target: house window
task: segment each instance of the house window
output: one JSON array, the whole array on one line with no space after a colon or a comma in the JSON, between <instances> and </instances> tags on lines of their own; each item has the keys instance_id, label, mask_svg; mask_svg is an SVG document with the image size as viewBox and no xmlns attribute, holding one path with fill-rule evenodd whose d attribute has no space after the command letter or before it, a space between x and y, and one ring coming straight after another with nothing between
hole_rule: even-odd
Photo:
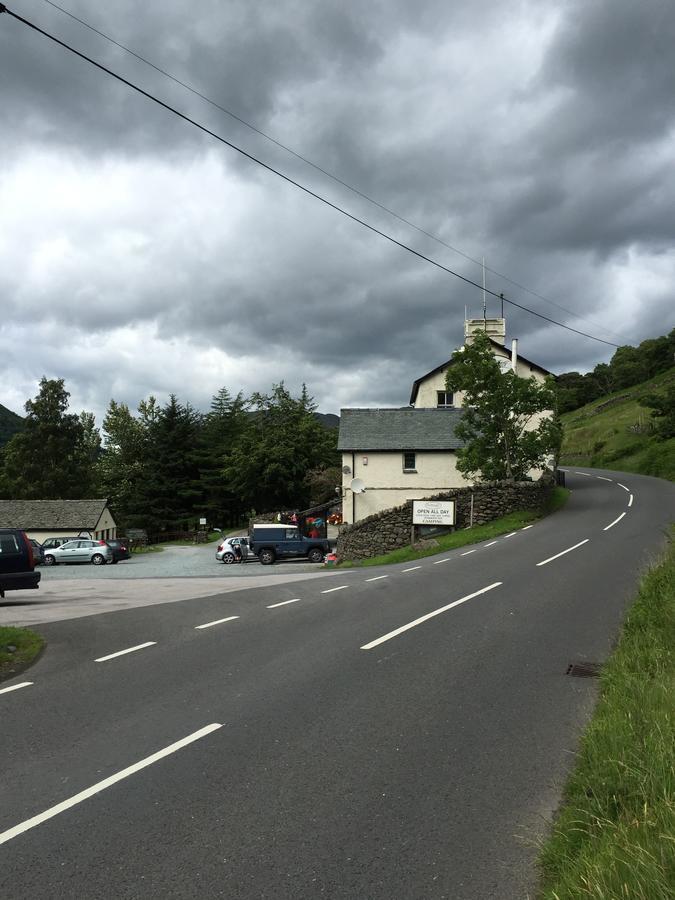
<instances>
[{"instance_id":1,"label":"house window","mask_svg":"<svg viewBox=\"0 0 675 900\"><path fill-rule=\"evenodd\" d=\"M411 451L406 451L403 455L403 472L416 472L416 456L415 452Z\"/></svg>"},{"instance_id":2,"label":"house window","mask_svg":"<svg viewBox=\"0 0 675 900\"><path fill-rule=\"evenodd\" d=\"M437 408L453 408L453 393L445 391L437 391Z\"/></svg>"}]
</instances>

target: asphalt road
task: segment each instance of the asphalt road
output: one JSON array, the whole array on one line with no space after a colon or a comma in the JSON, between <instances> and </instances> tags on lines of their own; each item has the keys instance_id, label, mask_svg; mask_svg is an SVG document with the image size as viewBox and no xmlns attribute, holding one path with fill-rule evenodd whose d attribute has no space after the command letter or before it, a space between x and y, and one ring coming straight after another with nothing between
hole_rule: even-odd
<instances>
[{"instance_id":1,"label":"asphalt road","mask_svg":"<svg viewBox=\"0 0 675 900\"><path fill-rule=\"evenodd\" d=\"M547 828L596 695L596 681L566 676L569 662L606 659L641 569L663 544L666 525L675 518L675 486L647 477L599 472L567 476L574 493L564 510L524 531L408 565L361 570L103 614L42 626L50 649L30 671L0 687L0 894L17 898L229 897L234 898L522 898L534 887L536 842Z\"/></svg>"}]
</instances>

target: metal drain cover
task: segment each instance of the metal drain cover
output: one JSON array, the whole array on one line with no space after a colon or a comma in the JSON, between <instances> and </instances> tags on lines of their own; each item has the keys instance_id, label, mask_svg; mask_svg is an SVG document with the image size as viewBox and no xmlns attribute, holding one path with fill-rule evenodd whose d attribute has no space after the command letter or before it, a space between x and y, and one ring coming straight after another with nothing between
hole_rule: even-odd
<instances>
[{"instance_id":1,"label":"metal drain cover","mask_svg":"<svg viewBox=\"0 0 675 900\"><path fill-rule=\"evenodd\" d=\"M578 662L574 663L570 663L565 674L575 677L596 677L600 675L601 665L602 664L590 662Z\"/></svg>"}]
</instances>

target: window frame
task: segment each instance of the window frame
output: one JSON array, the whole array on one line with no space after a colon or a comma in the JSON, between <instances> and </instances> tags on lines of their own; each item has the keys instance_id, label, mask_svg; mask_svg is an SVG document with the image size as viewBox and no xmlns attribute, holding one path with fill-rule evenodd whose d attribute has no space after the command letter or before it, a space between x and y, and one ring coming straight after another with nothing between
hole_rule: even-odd
<instances>
[{"instance_id":1,"label":"window frame","mask_svg":"<svg viewBox=\"0 0 675 900\"><path fill-rule=\"evenodd\" d=\"M445 390L441 391L437 390L437 401L436 408L443 409L454 408L454 392ZM445 402L441 404L440 399L441 395L445 397ZM448 397L450 397L450 402L448 402Z\"/></svg>"},{"instance_id":2,"label":"window frame","mask_svg":"<svg viewBox=\"0 0 675 900\"><path fill-rule=\"evenodd\" d=\"M417 473L416 462L416 451L403 451L402 466L404 473ZM407 465L411 456L412 458L412 466Z\"/></svg>"}]
</instances>

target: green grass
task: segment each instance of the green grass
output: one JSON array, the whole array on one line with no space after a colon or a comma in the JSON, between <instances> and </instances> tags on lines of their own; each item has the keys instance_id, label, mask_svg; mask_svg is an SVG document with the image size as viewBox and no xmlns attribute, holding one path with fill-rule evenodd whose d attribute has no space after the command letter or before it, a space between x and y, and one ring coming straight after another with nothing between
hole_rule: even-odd
<instances>
[{"instance_id":1,"label":"green grass","mask_svg":"<svg viewBox=\"0 0 675 900\"><path fill-rule=\"evenodd\" d=\"M29 630L15 627L0 626L0 681L18 673L31 663L44 647L45 641L41 636ZM7 648L13 646L17 649L11 653Z\"/></svg>"},{"instance_id":2,"label":"green grass","mask_svg":"<svg viewBox=\"0 0 675 900\"><path fill-rule=\"evenodd\" d=\"M664 560L644 577L636 600L626 619L618 647L602 670L600 699L594 717L583 738L577 765L566 786L563 806L540 856L542 872L541 900L609 900L614 897L629 900L664 900L675 897L675 558L674 531Z\"/></svg>"},{"instance_id":3,"label":"green grass","mask_svg":"<svg viewBox=\"0 0 675 900\"><path fill-rule=\"evenodd\" d=\"M496 520L490 523L436 537L437 546L416 549L411 546L401 548L386 554L358 561L345 560L337 565L341 568L349 568L391 564L411 561L493 538L506 533L519 529L541 517L539 513L532 511L518 511ZM570 491L561 487L555 487L549 504L543 514L547 515L561 508L567 501Z\"/></svg>"},{"instance_id":4,"label":"green grass","mask_svg":"<svg viewBox=\"0 0 675 900\"><path fill-rule=\"evenodd\" d=\"M562 416L564 435L560 465L585 465L650 475L675 480L675 439L660 442L649 430L651 421L650 409L639 405L639 399L648 393L662 394L675 377L675 367L646 382L614 393Z\"/></svg>"},{"instance_id":5,"label":"green grass","mask_svg":"<svg viewBox=\"0 0 675 900\"><path fill-rule=\"evenodd\" d=\"M132 545L130 548L132 555L138 555L148 553L162 552L164 548L159 545Z\"/></svg>"}]
</instances>

